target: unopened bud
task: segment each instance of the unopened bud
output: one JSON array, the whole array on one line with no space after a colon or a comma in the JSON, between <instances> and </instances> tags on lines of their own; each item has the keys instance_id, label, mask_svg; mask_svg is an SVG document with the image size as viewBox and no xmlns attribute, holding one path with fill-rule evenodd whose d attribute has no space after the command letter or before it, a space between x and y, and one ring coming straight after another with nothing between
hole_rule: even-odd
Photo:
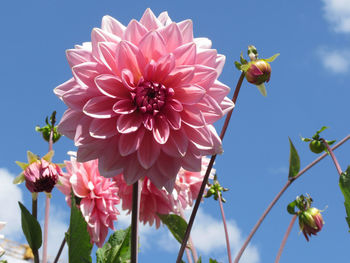
<instances>
[{"instance_id":1,"label":"unopened bud","mask_svg":"<svg viewBox=\"0 0 350 263\"><path fill-rule=\"evenodd\" d=\"M324 224L323 217L322 219L321 211L316 208L312 207L304 211L300 212L299 215L299 225L300 229L303 233L307 241L309 241L309 237L311 237L311 235L316 235L322 228Z\"/></svg>"},{"instance_id":2,"label":"unopened bud","mask_svg":"<svg viewBox=\"0 0 350 263\"><path fill-rule=\"evenodd\" d=\"M249 68L247 70L245 75L248 82L249 82L256 85L260 85L270 80L271 72L271 67L269 63L263 60L258 60L250 62Z\"/></svg>"}]
</instances>

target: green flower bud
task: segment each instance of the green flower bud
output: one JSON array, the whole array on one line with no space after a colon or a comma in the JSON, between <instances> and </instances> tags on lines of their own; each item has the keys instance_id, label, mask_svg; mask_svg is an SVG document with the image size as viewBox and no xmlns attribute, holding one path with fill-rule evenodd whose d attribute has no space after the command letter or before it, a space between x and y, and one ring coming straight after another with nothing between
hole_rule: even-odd
<instances>
[{"instance_id":1,"label":"green flower bud","mask_svg":"<svg viewBox=\"0 0 350 263\"><path fill-rule=\"evenodd\" d=\"M326 147L321 141L317 140L312 140L309 145L310 150L315 153L318 154L324 151L325 149L326 151Z\"/></svg>"},{"instance_id":2,"label":"green flower bud","mask_svg":"<svg viewBox=\"0 0 350 263\"><path fill-rule=\"evenodd\" d=\"M323 217L322 219L321 211L318 209L313 207L309 207L306 211L301 211L299 214L299 225L300 229L303 233L307 241L309 241L309 237L311 237L311 235L316 235L322 228L324 224Z\"/></svg>"}]
</instances>

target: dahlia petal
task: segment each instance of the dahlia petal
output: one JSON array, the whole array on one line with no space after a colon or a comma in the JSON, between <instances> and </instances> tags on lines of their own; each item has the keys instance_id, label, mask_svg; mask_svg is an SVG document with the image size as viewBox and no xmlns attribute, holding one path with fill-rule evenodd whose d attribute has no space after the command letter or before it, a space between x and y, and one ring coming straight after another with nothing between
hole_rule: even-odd
<instances>
[{"instance_id":1,"label":"dahlia petal","mask_svg":"<svg viewBox=\"0 0 350 263\"><path fill-rule=\"evenodd\" d=\"M126 29L124 33L124 40L126 40L136 45L138 45L140 41L148 31L142 24L135 20L131 20Z\"/></svg>"},{"instance_id":2,"label":"dahlia petal","mask_svg":"<svg viewBox=\"0 0 350 263\"><path fill-rule=\"evenodd\" d=\"M150 132L146 132L137 152L137 156L139 161L141 165L144 169L148 169L153 166L156 161L157 160L160 153L160 145L155 141L153 137L154 137Z\"/></svg>"},{"instance_id":3,"label":"dahlia petal","mask_svg":"<svg viewBox=\"0 0 350 263\"><path fill-rule=\"evenodd\" d=\"M137 47L131 43L126 41L121 41L118 46L117 48L115 57L119 58L116 61L117 67L120 75L123 69L127 69L131 71L134 75L135 76L140 76L140 69L139 71L136 55L139 51L138 47Z\"/></svg>"},{"instance_id":4,"label":"dahlia petal","mask_svg":"<svg viewBox=\"0 0 350 263\"><path fill-rule=\"evenodd\" d=\"M167 180L169 181L164 182L164 187L168 192L172 192L174 188L175 184L175 180L173 178L171 179ZM157 221L158 229L160 225L160 224L161 223Z\"/></svg>"},{"instance_id":5,"label":"dahlia petal","mask_svg":"<svg viewBox=\"0 0 350 263\"><path fill-rule=\"evenodd\" d=\"M160 154L156 164L160 172L169 179L173 179L174 180L176 178L173 178L172 174L176 174L179 172L181 165L181 160L180 158L176 158L169 156L166 154Z\"/></svg>"},{"instance_id":6,"label":"dahlia petal","mask_svg":"<svg viewBox=\"0 0 350 263\"><path fill-rule=\"evenodd\" d=\"M194 65L196 61L196 45L192 42L191 42L184 45L177 47L173 52L174 55L176 59L176 64L177 66L182 65Z\"/></svg>"},{"instance_id":7,"label":"dahlia petal","mask_svg":"<svg viewBox=\"0 0 350 263\"><path fill-rule=\"evenodd\" d=\"M115 55L117 48L118 44L117 43L107 42L99 42L97 46L99 57L103 64L104 64L113 72L118 72L117 69Z\"/></svg>"},{"instance_id":8,"label":"dahlia petal","mask_svg":"<svg viewBox=\"0 0 350 263\"><path fill-rule=\"evenodd\" d=\"M125 26L119 22L119 21L108 15L106 15L102 18L102 22L101 26L102 30L106 31L121 38L123 37L123 34L125 30Z\"/></svg>"},{"instance_id":9,"label":"dahlia petal","mask_svg":"<svg viewBox=\"0 0 350 263\"><path fill-rule=\"evenodd\" d=\"M161 13L158 17L158 19L162 25L166 26L170 24L171 22L172 24L172 21L168 14L169 13L165 11Z\"/></svg>"},{"instance_id":10,"label":"dahlia petal","mask_svg":"<svg viewBox=\"0 0 350 263\"><path fill-rule=\"evenodd\" d=\"M122 114L129 114L135 111L136 109L136 107L134 103L129 99L124 99L126 100L120 100L116 102L113 106L113 110L115 113Z\"/></svg>"},{"instance_id":11,"label":"dahlia petal","mask_svg":"<svg viewBox=\"0 0 350 263\"><path fill-rule=\"evenodd\" d=\"M141 19L140 18L140 23L144 25L149 31L155 30L161 27L162 27L162 25L161 23L156 17L150 8L147 8L144 13Z\"/></svg>"},{"instance_id":12,"label":"dahlia petal","mask_svg":"<svg viewBox=\"0 0 350 263\"><path fill-rule=\"evenodd\" d=\"M94 96L99 96L98 92L94 91L87 93L86 90L88 89L82 87L78 85L78 86L66 92L62 97L62 99L67 106L75 110L81 111L81 110L87 102L89 100Z\"/></svg>"},{"instance_id":13,"label":"dahlia petal","mask_svg":"<svg viewBox=\"0 0 350 263\"><path fill-rule=\"evenodd\" d=\"M195 70L195 67L189 66L181 66L177 67L167 76L167 77L164 82L164 86L165 85L168 87L177 87L177 86L189 83L193 78Z\"/></svg>"},{"instance_id":14,"label":"dahlia petal","mask_svg":"<svg viewBox=\"0 0 350 263\"><path fill-rule=\"evenodd\" d=\"M80 146L77 151L77 161L80 162L85 162L96 159L98 158L102 150L103 151L108 145L109 140L104 141L102 140L100 140L104 142L97 142L92 144L84 145Z\"/></svg>"},{"instance_id":15,"label":"dahlia petal","mask_svg":"<svg viewBox=\"0 0 350 263\"><path fill-rule=\"evenodd\" d=\"M116 118L112 119L107 119L109 120L101 119L93 119L91 123L89 128L90 136L95 138L102 139L106 139L116 135L117 132L116 127Z\"/></svg>"},{"instance_id":16,"label":"dahlia petal","mask_svg":"<svg viewBox=\"0 0 350 263\"><path fill-rule=\"evenodd\" d=\"M149 114L147 114L143 116L143 121L144 127L150 131L152 131L155 124L155 120L153 116Z\"/></svg>"},{"instance_id":17,"label":"dahlia petal","mask_svg":"<svg viewBox=\"0 0 350 263\"><path fill-rule=\"evenodd\" d=\"M194 38L193 40L197 47L198 48L206 49L210 49L212 46L212 41L210 39L206 38Z\"/></svg>"},{"instance_id":18,"label":"dahlia petal","mask_svg":"<svg viewBox=\"0 0 350 263\"><path fill-rule=\"evenodd\" d=\"M137 159L137 155L135 153L135 156L130 157L124 169L125 181L128 185L134 184L139 179L144 177L146 173L146 170L138 163Z\"/></svg>"},{"instance_id":19,"label":"dahlia petal","mask_svg":"<svg viewBox=\"0 0 350 263\"><path fill-rule=\"evenodd\" d=\"M118 145L121 156L125 156L129 155L137 150L138 150L139 147L144 135L145 130L143 129L138 129L136 132L124 134L121 134Z\"/></svg>"},{"instance_id":20,"label":"dahlia petal","mask_svg":"<svg viewBox=\"0 0 350 263\"><path fill-rule=\"evenodd\" d=\"M209 130L211 134L211 139L212 137L213 143L214 145L213 150L215 153L216 154L221 154L223 153L222 142L221 138L219 136L216 131L215 127L212 125L208 125Z\"/></svg>"},{"instance_id":21,"label":"dahlia petal","mask_svg":"<svg viewBox=\"0 0 350 263\"><path fill-rule=\"evenodd\" d=\"M80 178L81 176L82 175L74 173L70 178L70 182L71 184L75 195L81 198L87 197L89 194L90 190L87 188L85 187L87 186L78 182L81 182L81 179L82 178L78 179L78 175Z\"/></svg>"},{"instance_id":22,"label":"dahlia petal","mask_svg":"<svg viewBox=\"0 0 350 263\"><path fill-rule=\"evenodd\" d=\"M139 48L145 58L149 61L153 60L157 61L160 57L164 56L167 52L164 40L160 33L156 31L151 31L146 34L141 40L139 44Z\"/></svg>"},{"instance_id":23,"label":"dahlia petal","mask_svg":"<svg viewBox=\"0 0 350 263\"><path fill-rule=\"evenodd\" d=\"M198 108L194 107L184 106L183 110L181 113L181 117L182 121L192 127L197 128L202 127L205 125L205 121L202 114Z\"/></svg>"},{"instance_id":24,"label":"dahlia petal","mask_svg":"<svg viewBox=\"0 0 350 263\"><path fill-rule=\"evenodd\" d=\"M155 124L153 130L153 136L156 141L160 144L164 144L168 140L170 131L168 122L167 121L164 115L162 115L158 114L155 118Z\"/></svg>"},{"instance_id":25,"label":"dahlia petal","mask_svg":"<svg viewBox=\"0 0 350 263\"><path fill-rule=\"evenodd\" d=\"M224 114L228 113L231 110L235 107L235 105L229 98L225 97L223 101L222 101L220 105Z\"/></svg>"},{"instance_id":26,"label":"dahlia petal","mask_svg":"<svg viewBox=\"0 0 350 263\"><path fill-rule=\"evenodd\" d=\"M168 74L175 68L175 58L173 54L171 53L169 54L168 54L159 59L155 66L153 75L155 76L151 76L150 80L162 83L165 78L167 78Z\"/></svg>"},{"instance_id":27,"label":"dahlia petal","mask_svg":"<svg viewBox=\"0 0 350 263\"><path fill-rule=\"evenodd\" d=\"M172 107L172 109L177 112L181 112L183 110L183 106L182 105L180 101L179 103L179 101L175 99L172 99L167 102L167 103L171 109Z\"/></svg>"},{"instance_id":28,"label":"dahlia petal","mask_svg":"<svg viewBox=\"0 0 350 263\"><path fill-rule=\"evenodd\" d=\"M76 82L74 78L72 78L55 88L54 91L55 95L57 95L61 100L64 93L65 93L72 89L79 87L80 87Z\"/></svg>"},{"instance_id":29,"label":"dahlia petal","mask_svg":"<svg viewBox=\"0 0 350 263\"><path fill-rule=\"evenodd\" d=\"M189 20L180 21L182 22L177 23L178 26L181 31L183 39L183 43L193 42L193 25L192 20L188 19Z\"/></svg>"},{"instance_id":30,"label":"dahlia petal","mask_svg":"<svg viewBox=\"0 0 350 263\"><path fill-rule=\"evenodd\" d=\"M67 109L69 110L66 110L62 117L58 126L58 132L73 140L76 132L76 128L77 124L79 121L84 115L82 112L73 110L71 109Z\"/></svg>"},{"instance_id":31,"label":"dahlia petal","mask_svg":"<svg viewBox=\"0 0 350 263\"><path fill-rule=\"evenodd\" d=\"M167 142L162 147L162 151L171 156L176 157L184 157L186 153L188 145L188 140L184 131L183 130L179 130L177 131L172 131Z\"/></svg>"},{"instance_id":32,"label":"dahlia petal","mask_svg":"<svg viewBox=\"0 0 350 263\"><path fill-rule=\"evenodd\" d=\"M169 124L172 129L177 130L181 128L181 117L179 113L173 110L169 107L166 107L163 111L164 115L165 115L167 120Z\"/></svg>"},{"instance_id":33,"label":"dahlia petal","mask_svg":"<svg viewBox=\"0 0 350 263\"><path fill-rule=\"evenodd\" d=\"M81 64L80 64L73 67L72 70L74 77L78 84L82 86L83 87L95 87L94 78L99 75L109 73L109 70L105 67L95 62L86 62Z\"/></svg>"},{"instance_id":34,"label":"dahlia petal","mask_svg":"<svg viewBox=\"0 0 350 263\"><path fill-rule=\"evenodd\" d=\"M141 124L143 119L141 114L137 113L139 112L135 112L133 113L119 116L117 123L117 126L118 132L123 133L129 133L133 132L137 130Z\"/></svg>"},{"instance_id":35,"label":"dahlia petal","mask_svg":"<svg viewBox=\"0 0 350 263\"><path fill-rule=\"evenodd\" d=\"M226 57L224 55L218 54L217 58L216 59L216 64L215 66L218 76L220 75L223 69L225 63Z\"/></svg>"},{"instance_id":36,"label":"dahlia petal","mask_svg":"<svg viewBox=\"0 0 350 263\"><path fill-rule=\"evenodd\" d=\"M89 222L90 218L91 215L94 208L94 202L93 200L88 198L85 198L81 200L80 205L80 209L84 218L85 218L85 221ZM74 176L73 174L71 178Z\"/></svg>"},{"instance_id":37,"label":"dahlia petal","mask_svg":"<svg viewBox=\"0 0 350 263\"><path fill-rule=\"evenodd\" d=\"M217 77L217 73L215 69L201 65L196 65L195 70L195 71L192 81L191 79L191 83L196 84L206 89L207 90L212 86Z\"/></svg>"},{"instance_id":38,"label":"dahlia petal","mask_svg":"<svg viewBox=\"0 0 350 263\"><path fill-rule=\"evenodd\" d=\"M90 99L85 105L83 109L83 112L87 115L94 118L104 119L109 118L110 118L117 115L113 112L112 108L115 101L108 97L104 96L98 96L100 97L95 97Z\"/></svg>"},{"instance_id":39,"label":"dahlia petal","mask_svg":"<svg viewBox=\"0 0 350 263\"><path fill-rule=\"evenodd\" d=\"M75 146L79 146L84 144L93 142L94 140L95 139L91 137L89 133L89 127L93 119L87 116L83 115L79 120L77 124L74 139Z\"/></svg>"},{"instance_id":40,"label":"dahlia petal","mask_svg":"<svg viewBox=\"0 0 350 263\"><path fill-rule=\"evenodd\" d=\"M100 55L98 51L98 43L101 42L108 42L119 43L121 40L121 38L117 36L106 31L102 30L98 28L94 28L91 33L92 54L97 60L100 60Z\"/></svg>"},{"instance_id":41,"label":"dahlia petal","mask_svg":"<svg viewBox=\"0 0 350 263\"><path fill-rule=\"evenodd\" d=\"M190 105L194 104L198 102L202 99L206 92L206 90L201 87L197 85L182 85L184 86L177 87L173 98L179 100L182 104L186 104Z\"/></svg>"},{"instance_id":42,"label":"dahlia petal","mask_svg":"<svg viewBox=\"0 0 350 263\"><path fill-rule=\"evenodd\" d=\"M184 158L181 159L181 164L184 170L190 171L197 172L201 170L201 157L196 154L195 154L190 150L188 150ZM194 147L195 146L189 145L189 147L190 149Z\"/></svg>"},{"instance_id":43,"label":"dahlia petal","mask_svg":"<svg viewBox=\"0 0 350 263\"><path fill-rule=\"evenodd\" d=\"M111 75L103 74L105 75L100 75L95 78L95 83L97 87L100 91L103 94L111 98L127 99L130 98L130 94L128 89L126 89L122 82L118 77Z\"/></svg>"},{"instance_id":44,"label":"dahlia petal","mask_svg":"<svg viewBox=\"0 0 350 263\"><path fill-rule=\"evenodd\" d=\"M214 49L200 49L198 50L197 51L196 60L196 64L199 64L204 65L208 67L215 68L217 55L217 51Z\"/></svg>"},{"instance_id":45,"label":"dahlia petal","mask_svg":"<svg viewBox=\"0 0 350 263\"><path fill-rule=\"evenodd\" d=\"M217 103L215 99L214 99L210 96L206 94L205 94L202 100L196 105L202 113L206 123L213 123L219 119L224 115L220 105Z\"/></svg>"},{"instance_id":46,"label":"dahlia petal","mask_svg":"<svg viewBox=\"0 0 350 263\"><path fill-rule=\"evenodd\" d=\"M160 172L156 164L148 170L146 175L157 188L160 189L169 181L169 178L165 176L162 172ZM170 192L172 192L172 189L166 189ZM172 179L173 181L175 180L173 179Z\"/></svg>"},{"instance_id":47,"label":"dahlia petal","mask_svg":"<svg viewBox=\"0 0 350 263\"><path fill-rule=\"evenodd\" d=\"M72 67L82 63L91 61L91 51L84 49L68 49L70 50L66 50L66 55L68 62L71 68Z\"/></svg>"},{"instance_id":48,"label":"dahlia petal","mask_svg":"<svg viewBox=\"0 0 350 263\"><path fill-rule=\"evenodd\" d=\"M212 86L207 90L207 94L214 98L218 103L222 103L221 102L230 91L230 88L224 84L217 80L216 80Z\"/></svg>"},{"instance_id":49,"label":"dahlia petal","mask_svg":"<svg viewBox=\"0 0 350 263\"><path fill-rule=\"evenodd\" d=\"M128 88L129 92L131 90L134 90L134 77L131 71L127 69L123 69L121 73L121 77L124 87ZM129 96L128 96L129 98L131 97Z\"/></svg>"},{"instance_id":50,"label":"dahlia petal","mask_svg":"<svg viewBox=\"0 0 350 263\"><path fill-rule=\"evenodd\" d=\"M185 131L190 141L200 150L205 150L212 149L213 145L213 141L210 132L206 126L199 128L194 128L187 125L183 125Z\"/></svg>"},{"instance_id":51,"label":"dahlia petal","mask_svg":"<svg viewBox=\"0 0 350 263\"><path fill-rule=\"evenodd\" d=\"M120 155L118 149L117 144L118 146L118 140L117 136L115 136L111 139L109 139L109 144L104 150L104 155L101 155L98 160L98 169L100 174L105 177L112 177L117 175L121 173L125 162L125 158Z\"/></svg>"},{"instance_id":52,"label":"dahlia petal","mask_svg":"<svg viewBox=\"0 0 350 263\"><path fill-rule=\"evenodd\" d=\"M164 41L165 39L166 47L167 51L170 52L174 51L175 49L183 44L182 35L182 34L179 28L176 23L175 24L174 22L170 24L159 30L159 31L163 37Z\"/></svg>"}]
</instances>

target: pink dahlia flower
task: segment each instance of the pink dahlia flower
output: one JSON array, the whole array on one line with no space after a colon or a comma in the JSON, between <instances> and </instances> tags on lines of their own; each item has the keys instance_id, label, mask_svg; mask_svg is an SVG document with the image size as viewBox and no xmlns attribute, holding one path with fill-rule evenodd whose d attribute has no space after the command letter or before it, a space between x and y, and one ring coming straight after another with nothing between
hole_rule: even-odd
<instances>
[{"instance_id":1,"label":"pink dahlia flower","mask_svg":"<svg viewBox=\"0 0 350 263\"><path fill-rule=\"evenodd\" d=\"M119 203L119 198L117 194L118 190L116 183L109 179L101 176L98 171L98 161L95 160L83 163L76 162L75 158L71 158L71 161L65 161L66 166L68 173L64 173L60 178L61 185L57 187L62 193L66 195L66 200L70 206L70 199L71 189L73 189L74 195L80 199L79 207L88 225L88 230L91 238L91 242L96 244L98 247L102 247L103 244L108 233L108 228L115 229L113 224L117 219L119 212L115 206Z\"/></svg>"},{"instance_id":2,"label":"pink dahlia flower","mask_svg":"<svg viewBox=\"0 0 350 263\"><path fill-rule=\"evenodd\" d=\"M230 89L217 79L221 72L226 58L211 47L211 41L206 38L194 38L191 19L176 23L171 20L165 11L157 18L149 8L139 21L132 20L126 27L110 16L103 17L101 28L92 29L91 41L67 51L67 58L74 77L56 88L55 92L69 108L64 114L58 128L59 132L74 140L75 144L78 148L77 159L82 162L98 158L100 174L108 178L122 172L127 183L131 184L146 176L160 189L163 185L171 192L180 167L190 171L201 171L201 156L222 153L221 141L212 124L219 119L235 105L226 97Z\"/></svg>"}]
</instances>

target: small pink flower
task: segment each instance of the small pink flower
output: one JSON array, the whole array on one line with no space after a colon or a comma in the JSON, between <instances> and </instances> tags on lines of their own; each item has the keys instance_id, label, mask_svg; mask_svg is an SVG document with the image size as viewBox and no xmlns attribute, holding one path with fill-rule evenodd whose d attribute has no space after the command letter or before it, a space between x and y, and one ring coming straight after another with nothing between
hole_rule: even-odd
<instances>
[{"instance_id":1,"label":"small pink flower","mask_svg":"<svg viewBox=\"0 0 350 263\"><path fill-rule=\"evenodd\" d=\"M173 188L177 173L181 167L189 171L201 171L201 156L222 153L221 141L212 123L218 120L234 106L226 96L231 89L216 79L221 73L226 58L211 47L211 41L206 38L193 38L192 20L187 20L177 23L173 22L165 11L157 17L147 8L140 21L132 20L126 27L110 16L103 17L101 28L92 29L91 41L67 51L67 58L74 77L56 88L55 92L69 108L64 114L59 125L59 132L73 140L78 148L77 159L82 162L98 158L101 176L111 177L122 172L128 185L146 176L160 189L164 186L170 192Z\"/></svg>"},{"instance_id":2,"label":"small pink flower","mask_svg":"<svg viewBox=\"0 0 350 263\"><path fill-rule=\"evenodd\" d=\"M57 186L61 192L66 195L66 200L70 206L70 199L71 189L73 189L74 195L80 199L79 207L87 223L92 243L96 243L97 247L102 247L108 233L108 228L114 229L114 223L117 219L119 212L115 206L119 203L119 198L117 194L118 190L116 183L109 179L101 176L98 171L98 161L95 160L83 163L76 162L75 158L71 158L71 161L65 161L66 166L68 173L64 173L62 177L60 177L61 186Z\"/></svg>"}]
</instances>

